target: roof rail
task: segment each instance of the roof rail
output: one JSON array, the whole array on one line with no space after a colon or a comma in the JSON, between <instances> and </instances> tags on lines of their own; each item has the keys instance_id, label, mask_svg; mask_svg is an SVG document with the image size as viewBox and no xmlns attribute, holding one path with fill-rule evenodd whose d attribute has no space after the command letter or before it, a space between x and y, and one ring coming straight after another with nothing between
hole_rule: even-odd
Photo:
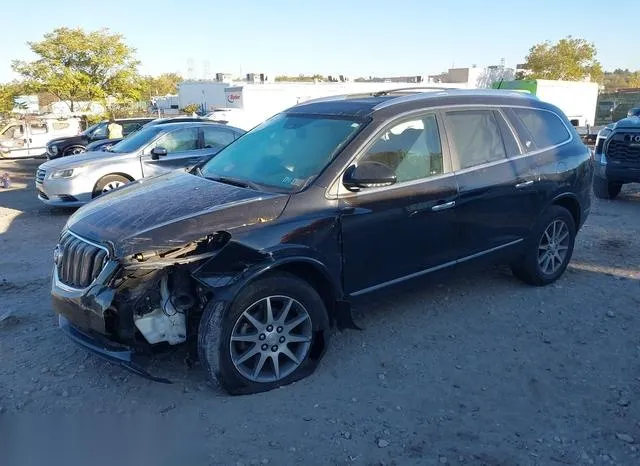
<instances>
[{"instance_id":1,"label":"roof rail","mask_svg":"<svg viewBox=\"0 0 640 466\"><path fill-rule=\"evenodd\" d=\"M425 90L450 91L448 90L458 90L458 88L452 88L432 86L414 86L416 87L411 87L397 88L391 89L372 92L371 95L376 97L381 96L388 95L399 91L403 92L415 90L417 92Z\"/></svg>"}]
</instances>

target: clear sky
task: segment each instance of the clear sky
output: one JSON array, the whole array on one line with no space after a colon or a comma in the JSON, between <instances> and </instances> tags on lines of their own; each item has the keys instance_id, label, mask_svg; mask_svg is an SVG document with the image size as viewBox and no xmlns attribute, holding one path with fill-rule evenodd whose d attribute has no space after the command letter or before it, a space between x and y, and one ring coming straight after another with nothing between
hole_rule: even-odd
<instances>
[{"instance_id":1,"label":"clear sky","mask_svg":"<svg viewBox=\"0 0 640 466\"><path fill-rule=\"evenodd\" d=\"M31 59L26 42L39 40L44 33L58 27L108 28L124 35L127 43L136 49L143 74L178 72L187 77L189 59L193 60L196 78L205 77L205 72L264 72L268 75L305 73L342 74L349 76L435 74L453 66L492 65L504 58L508 67L522 62L531 45L547 40L555 41L570 34L594 42L598 50L598 57L605 69L623 68L640 69L640 54L628 44L636 44L637 38L632 18L640 17L640 3L629 0L616 3L617 14L611 25L602 19L606 2L591 0L571 2L565 0L499 1L481 1L461 0L432 4L427 0L246 0L237 2L210 0L87 0L32 0L27 3L18 1L3 2L0 54L0 82L14 78L10 65L11 59Z\"/></svg>"}]
</instances>

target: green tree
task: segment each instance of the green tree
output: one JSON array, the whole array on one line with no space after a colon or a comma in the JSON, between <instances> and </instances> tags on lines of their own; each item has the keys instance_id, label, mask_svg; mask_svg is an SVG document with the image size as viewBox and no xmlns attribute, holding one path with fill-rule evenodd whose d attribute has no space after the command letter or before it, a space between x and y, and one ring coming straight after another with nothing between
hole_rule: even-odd
<instances>
[{"instance_id":1,"label":"green tree","mask_svg":"<svg viewBox=\"0 0 640 466\"><path fill-rule=\"evenodd\" d=\"M526 78L537 79L570 80L581 80L588 77L593 81L601 82L603 75L601 66L597 59L597 51L594 44L582 39L569 36L560 40L556 43L546 42L531 46L524 67L531 72Z\"/></svg>"},{"instance_id":2,"label":"green tree","mask_svg":"<svg viewBox=\"0 0 640 466\"><path fill-rule=\"evenodd\" d=\"M189 114L196 113L200 111L200 105L193 103L185 106L182 110L184 113Z\"/></svg>"},{"instance_id":3,"label":"green tree","mask_svg":"<svg viewBox=\"0 0 640 466\"><path fill-rule=\"evenodd\" d=\"M23 95L31 93L32 89L31 89L23 83L15 81L13 82L4 84L0 84L0 115L11 113L16 106L15 101L15 96Z\"/></svg>"},{"instance_id":4,"label":"green tree","mask_svg":"<svg viewBox=\"0 0 640 466\"><path fill-rule=\"evenodd\" d=\"M183 80L181 75L174 73L164 73L156 77L150 76L144 76L139 79L138 85L140 90L141 99L149 100L153 96L162 96L170 94L177 94L178 90L178 86Z\"/></svg>"},{"instance_id":5,"label":"green tree","mask_svg":"<svg viewBox=\"0 0 640 466\"><path fill-rule=\"evenodd\" d=\"M605 72L604 74L603 83L606 90L614 90L622 88L640 88L640 71L631 71L627 69L623 70L621 69L617 69L612 72Z\"/></svg>"},{"instance_id":6,"label":"green tree","mask_svg":"<svg viewBox=\"0 0 640 466\"><path fill-rule=\"evenodd\" d=\"M134 57L134 49L125 44L121 35L112 33L107 29L87 32L80 28L71 29L62 27L45 34L43 40L36 42L28 42L30 49L39 58L30 62L16 60L12 64L13 69L39 90L48 92L65 101L69 101L72 112L77 101L88 99L98 99L103 100L110 96L120 99L139 99L139 89L137 85L137 67L139 63Z\"/></svg>"}]
</instances>

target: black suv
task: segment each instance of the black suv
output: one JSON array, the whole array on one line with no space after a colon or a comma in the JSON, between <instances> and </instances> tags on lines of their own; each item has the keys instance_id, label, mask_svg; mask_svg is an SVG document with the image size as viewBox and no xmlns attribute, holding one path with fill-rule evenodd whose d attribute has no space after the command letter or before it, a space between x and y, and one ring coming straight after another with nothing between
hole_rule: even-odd
<instances>
[{"instance_id":1,"label":"black suv","mask_svg":"<svg viewBox=\"0 0 640 466\"><path fill-rule=\"evenodd\" d=\"M89 144L96 141L107 139L108 133L107 127L109 123L108 121L103 121L91 126L77 136L73 136L53 139L47 143L46 152L48 159L53 159L65 156L80 154L86 151ZM124 137L140 128L145 124L153 120L153 118L134 118L130 119L115 119L122 127L122 132Z\"/></svg>"},{"instance_id":2,"label":"black suv","mask_svg":"<svg viewBox=\"0 0 640 466\"><path fill-rule=\"evenodd\" d=\"M97 198L71 216L60 237L54 256L52 296L61 327L77 342L130 369L151 378L136 359L152 348L187 343L210 375L232 394L265 391L302 378L313 372L329 343L330 327L354 328L349 306L356 298L401 282L482 258L510 264L515 276L532 285L547 285L561 277L571 258L576 234L589 214L593 164L590 152L563 113L556 107L520 93L505 91L456 90L435 92L396 91L367 95L333 97L299 104L267 120L220 151L215 157L188 171L181 170L128 185Z\"/></svg>"},{"instance_id":3,"label":"black suv","mask_svg":"<svg viewBox=\"0 0 640 466\"><path fill-rule=\"evenodd\" d=\"M636 116L630 116L605 127L598 134L595 146L595 152L596 166L593 187L594 194L600 199L615 199L619 194L623 184L640 182L640 118Z\"/></svg>"}]
</instances>

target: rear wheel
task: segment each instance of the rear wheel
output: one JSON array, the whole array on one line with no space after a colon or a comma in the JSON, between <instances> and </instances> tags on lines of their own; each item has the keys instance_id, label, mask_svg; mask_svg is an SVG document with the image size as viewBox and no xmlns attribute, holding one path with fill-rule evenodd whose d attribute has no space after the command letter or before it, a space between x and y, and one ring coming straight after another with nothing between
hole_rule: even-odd
<instances>
[{"instance_id":1,"label":"rear wheel","mask_svg":"<svg viewBox=\"0 0 640 466\"><path fill-rule=\"evenodd\" d=\"M229 306L212 301L201 318L198 340L199 359L212 379L216 381L231 394L247 394L267 391L304 378L314 371L324 353L329 337L329 320L323 301L313 287L296 276L278 273L249 283Z\"/></svg>"},{"instance_id":2,"label":"rear wheel","mask_svg":"<svg viewBox=\"0 0 640 466\"><path fill-rule=\"evenodd\" d=\"M538 225L525 245L525 252L518 262L512 265L512 269L515 276L526 283L537 286L543 286L555 282L564 272L569 263L574 249L576 230L575 222L570 212L561 206L553 205L543 215Z\"/></svg>"},{"instance_id":3,"label":"rear wheel","mask_svg":"<svg viewBox=\"0 0 640 466\"><path fill-rule=\"evenodd\" d=\"M593 182L593 190L596 197L602 199L615 199L619 194L622 188L622 184L608 182L606 179L598 177L594 177Z\"/></svg>"},{"instance_id":4,"label":"rear wheel","mask_svg":"<svg viewBox=\"0 0 640 466\"><path fill-rule=\"evenodd\" d=\"M121 175L114 175L105 176L99 180L94 189L93 194L93 198L98 196L109 191L119 188L130 182L129 179Z\"/></svg>"}]
</instances>

